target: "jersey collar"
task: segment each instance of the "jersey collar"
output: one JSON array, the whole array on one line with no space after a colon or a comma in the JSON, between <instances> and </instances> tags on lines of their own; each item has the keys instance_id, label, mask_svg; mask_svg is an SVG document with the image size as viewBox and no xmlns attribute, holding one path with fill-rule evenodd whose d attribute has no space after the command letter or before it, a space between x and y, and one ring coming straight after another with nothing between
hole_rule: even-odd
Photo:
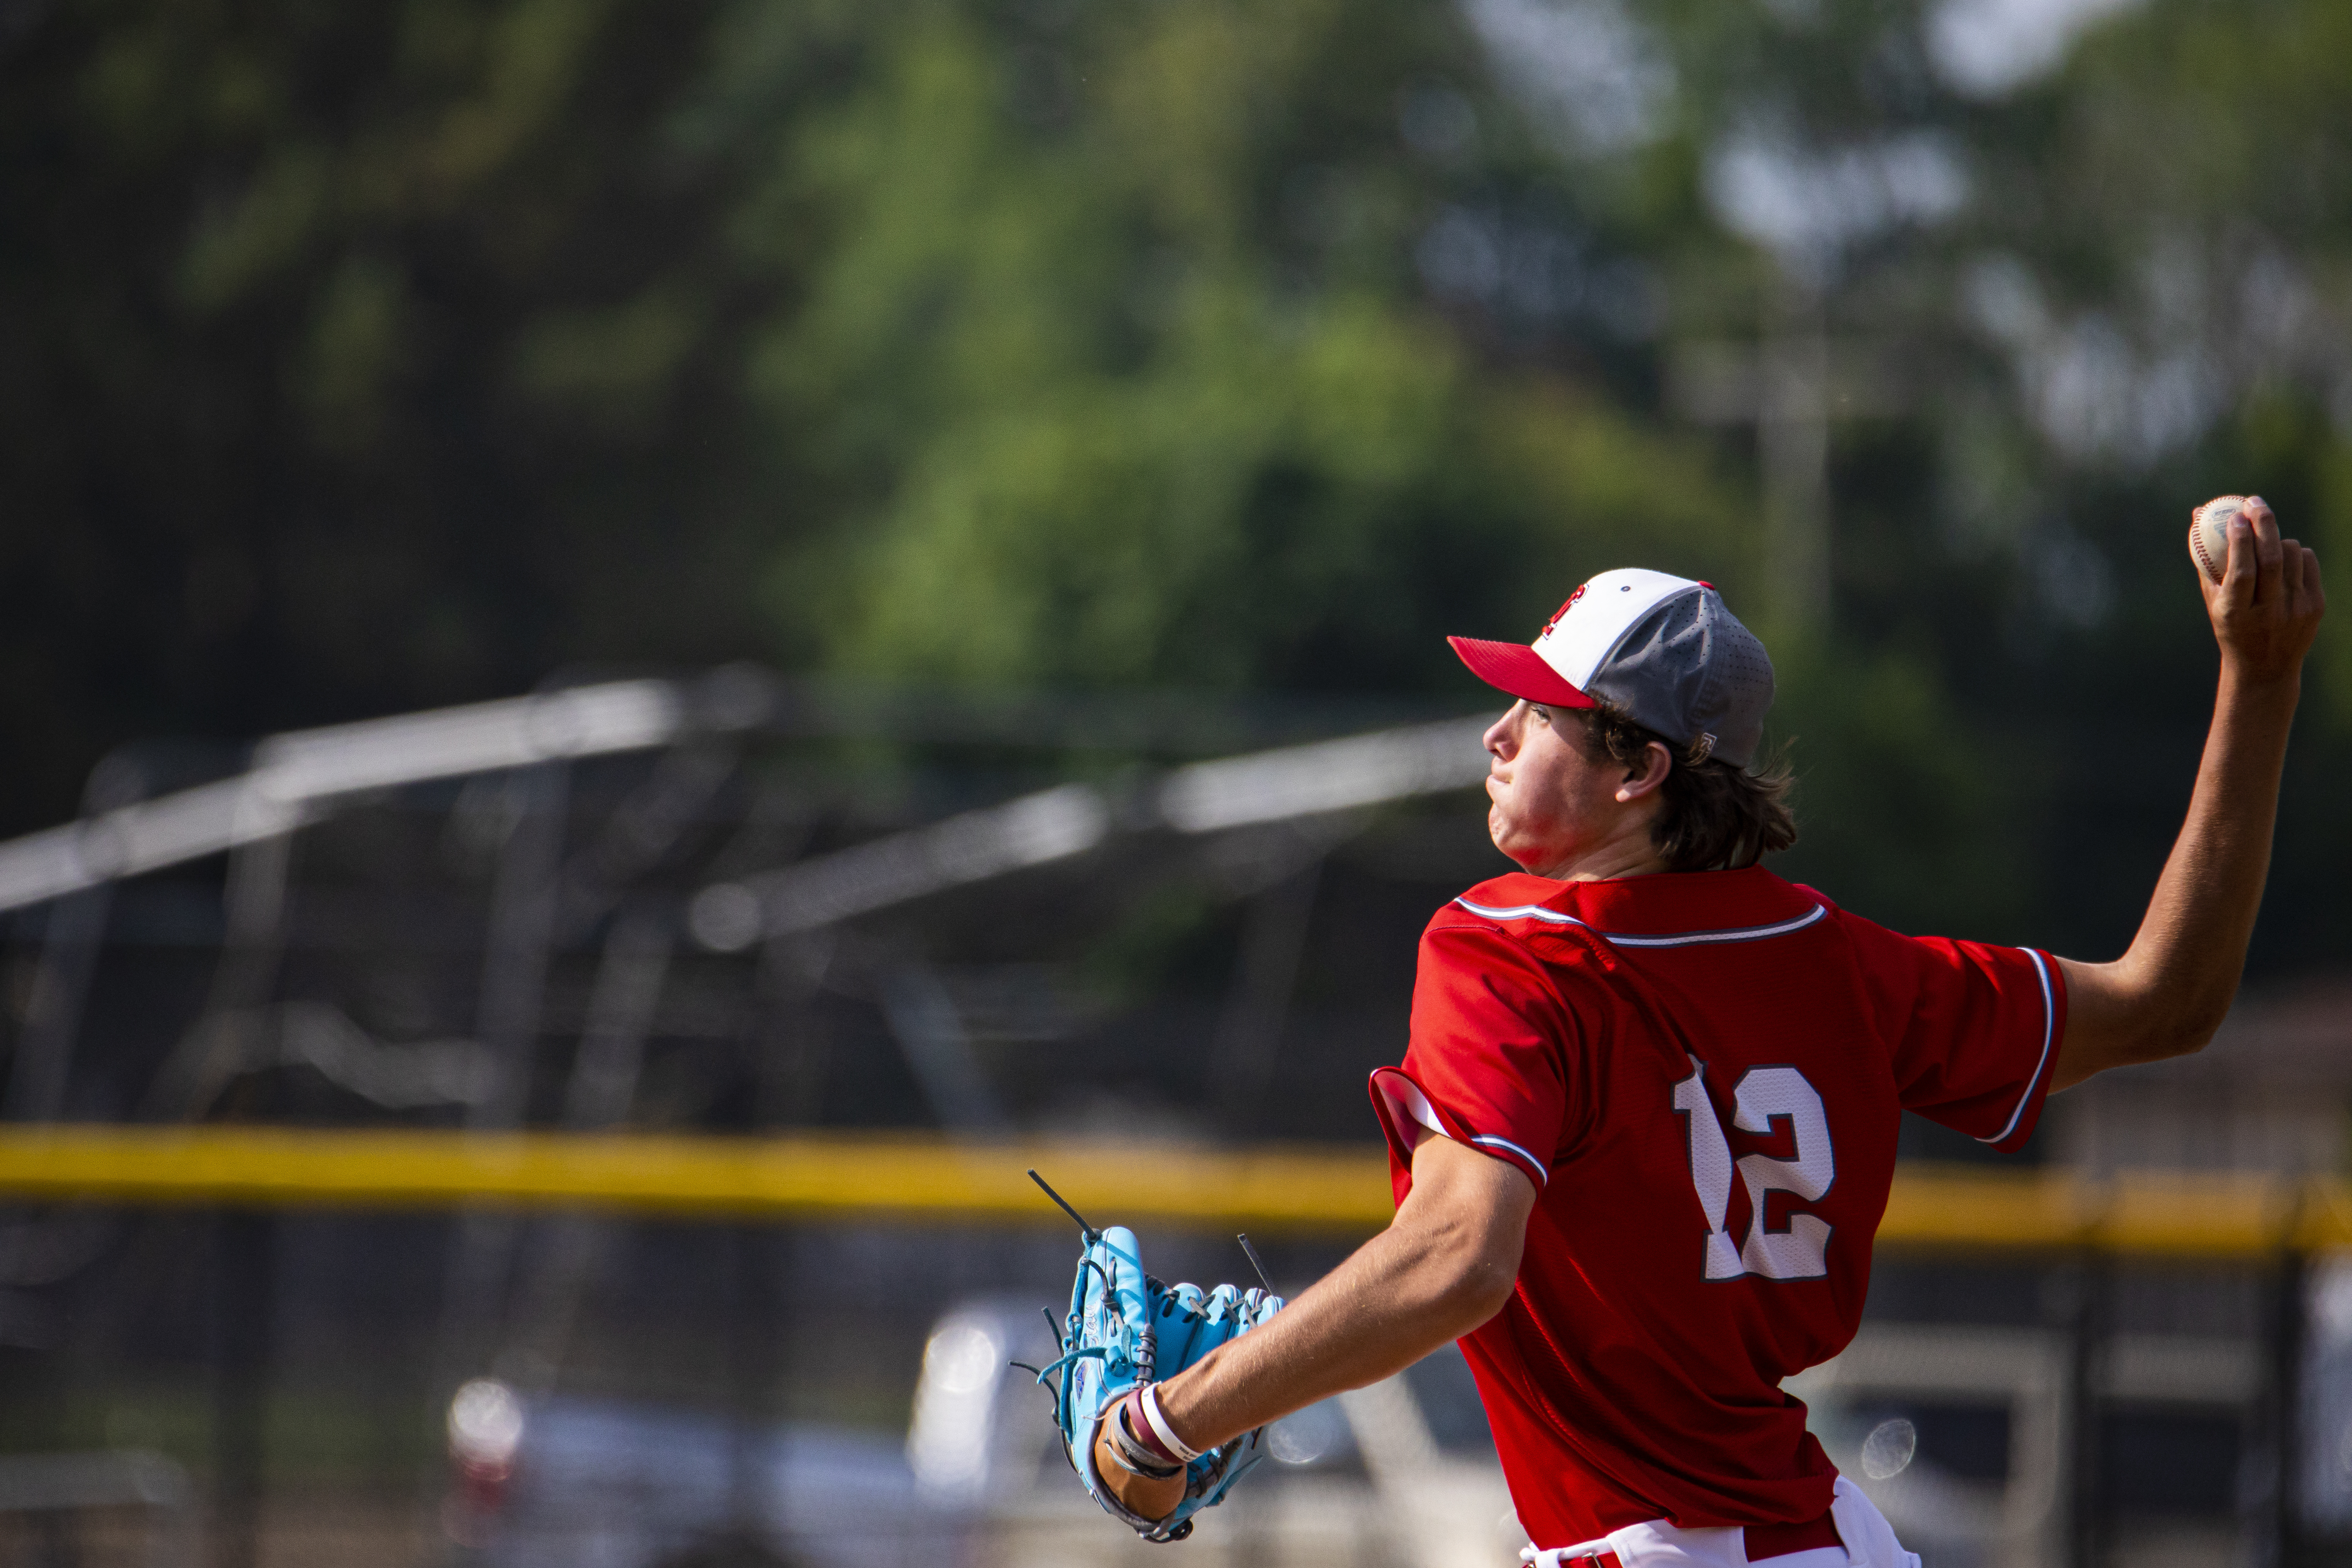
<instances>
[{"instance_id":1,"label":"jersey collar","mask_svg":"<svg viewBox=\"0 0 2352 1568\"><path fill-rule=\"evenodd\" d=\"M1610 938L1685 937L1738 932L1811 922L1829 900L1759 866L1730 871L1664 873L1606 880L1562 881L1516 872L1480 884L1463 895L1456 903L1476 914L1539 910L1571 920Z\"/></svg>"}]
</instances>

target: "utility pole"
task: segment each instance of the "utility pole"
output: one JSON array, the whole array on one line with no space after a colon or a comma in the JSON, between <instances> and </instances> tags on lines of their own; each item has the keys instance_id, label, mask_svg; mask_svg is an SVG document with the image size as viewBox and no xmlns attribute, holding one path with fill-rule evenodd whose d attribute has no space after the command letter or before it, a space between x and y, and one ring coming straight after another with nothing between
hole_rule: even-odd
<instances>
[{"instance_id":1,"label":"utility pole","mask_svg":"<svg viewBox=\"0 0 2352 1568\"><path fill-rule=\"evenodd\" d=\"M1683 345L1669 361L1669 400L1683 416L1708 425L1753 425L1757 429L1766 545L1767 607L1773 627L1801 632L1819 630L1828 620L1832 568L1832 513L1827 468L1832 420L1899 414L1906 404L1880 344L1859 340L1832 340L1819 294L1790 286L1773 302L1756 344L1706 341Z\"/></svg>"}]
</instances>

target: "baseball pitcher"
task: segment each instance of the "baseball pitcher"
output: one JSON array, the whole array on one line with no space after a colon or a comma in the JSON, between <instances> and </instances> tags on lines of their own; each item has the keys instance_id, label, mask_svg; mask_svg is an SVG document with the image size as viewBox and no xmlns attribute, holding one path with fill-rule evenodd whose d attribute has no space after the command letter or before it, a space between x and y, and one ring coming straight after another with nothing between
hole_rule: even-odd
<instances>
[{"instance_id":1,"label":"baseball pitcher","mask_svg":"<svg viewBox=\"0 0 2352 1568\"><path fill-rule=\"evenodd\" d=\"M1643 570L1609 571L1580 586L1531 646L1453 639L1469 669L1516 701L1486 733L1492 839L1520 869L1472 888L1436 914L1422 941L1407 1054L1370 1086L1390 1147L1398 1207L1392 1225L1279 1313L1261 1313L1196 1357L1150 1354L1089 1424L1091 1484L1143 1529L1202 1500L1199 1466L1289 1411L1392 1374L1452 1339L1463 1343L1537 1564L1903 1568L1916 1562L1864 1496L1836 1474L1781 1380L1837 1353L1857 1331L1905 1109L2009 1151L2029 1137L2047 1095L2110 1068L2200 1050L2231 1003L2263 889L2298 674L2324 609L2317 563L2255 499L2228 526L2226 570L2200 583L2221 657L2218 697L2188 817L2129 951L2111 963L1888 931L1764 869L1760 858L1794 841L1782 774L1755 768L1774 679L1766 652L1710 585Z\"/></svg>"}]
</instances>

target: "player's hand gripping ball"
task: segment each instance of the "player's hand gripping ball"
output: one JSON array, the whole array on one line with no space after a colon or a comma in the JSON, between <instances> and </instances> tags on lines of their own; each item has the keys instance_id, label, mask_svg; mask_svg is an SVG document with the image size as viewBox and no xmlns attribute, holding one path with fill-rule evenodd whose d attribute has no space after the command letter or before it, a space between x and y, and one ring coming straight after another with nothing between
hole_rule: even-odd
<instances>
[{"instance_id":1,"label":"player's hand gripping ball","mask_svg":"<svg viewBox=\"0 0 2352 1568\"><path fill-rule=\"evenodd\" d=\"M2202 574L2211 582L2221 583L2227 568L2229 522L2247 507L2247 497L2231 495L2214 498L2193 510L2189 540L2189 552Z\"/></svg>"},{"instance_id":2,"label":"player's hand gripping ball","mask_svg":"<svg viewBox=\"0 0 2352 1568\"><path fill-rule=\"evenodd\" d=\"M1144 1272L1136 1237L1123 1226L1092 1233L1079 1261L1057 1361L1039 1374L1040 1383L1059 1371L1054 1415L1066 1452L1087 1489L1106 1510L1152 1542L1178 1541L1192 1533L1193 1515L1218 1503L1262 1457L1263 1426L1181 1463L1181 1496L1166 1516L1149 1519L1122 1504L1100 1468L1107 1461L1131 1473L1116 1480L1133 1497L1135 1480L1161 1480L1171 1496L1178 1473L1107 1436L1105 1422L1118 1420L1118 1407L1130 1392L1173 1375L1226 1342L1265 1321L1285 1304L1279 1297L1223 1284L1208 1293L1189 1283L1169 1288Z\"/></svg>"}]
</instances>

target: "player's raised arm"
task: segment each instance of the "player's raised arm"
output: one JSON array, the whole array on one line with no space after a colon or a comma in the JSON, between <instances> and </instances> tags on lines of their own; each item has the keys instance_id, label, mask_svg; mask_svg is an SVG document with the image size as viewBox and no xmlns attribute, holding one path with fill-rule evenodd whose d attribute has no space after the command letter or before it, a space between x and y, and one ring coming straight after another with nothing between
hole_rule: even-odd
<instances>
[{"instance_id":1,"label":"player's raised arm","mask_svg":"<svg viewBox=\"0 0 2352 1568\"><path fill-rule=\"evenodd\" d=\"M2199 580L2221 655L2216 705L2188 816L2134 942L2121 958L2105 964L2060 959L2069 988L2065 1031L2053 1071L2053 1088L2063 1089L2106 1068L2195 1052L2210 1041L2234 997L2268 870L2283 765L2304 662L2325 609L2317 557L2293 539L2283 540L2270 507L2255 497L2229 522L2226 567L2219 582L2200 572Z\"/></svg>"}]
</instances>

